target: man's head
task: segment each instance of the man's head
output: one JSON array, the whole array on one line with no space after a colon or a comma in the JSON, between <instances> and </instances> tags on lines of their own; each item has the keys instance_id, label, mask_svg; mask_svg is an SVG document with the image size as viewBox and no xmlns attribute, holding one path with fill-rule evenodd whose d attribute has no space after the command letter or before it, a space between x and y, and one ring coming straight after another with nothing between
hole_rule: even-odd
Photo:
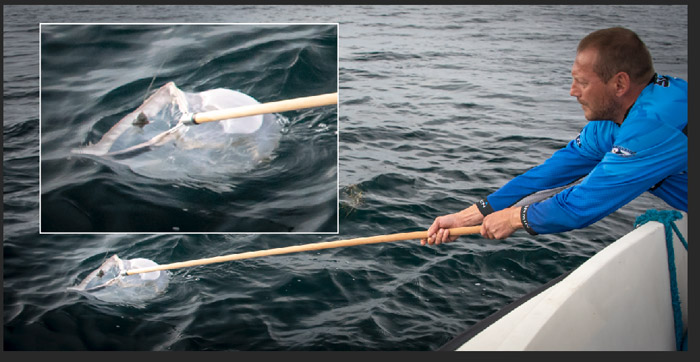
<instances>
[{"instance_id":1,"label":"man's head","mask_svg":"<svg viewBox=\"0 0 700 362\"><path fill-rule=\"evenodd\" d=\"M634 32L624 28L616 27L593 32L580 41L572 71L573 80L570 94L576 97L582 105L587 120L612 120L621 124L628 107L632 105L643 88L648 84L655 72L650 54L645 45Z\"/></svg>"},{"instance_id":2,"label":"man's head","mask_svg":"<svg viewBox=\"0 0 700 362\"><path fill-rule=\"evenodd\" d=\"M634 31L620 27L615 27L592 32L580 41L577 49L577 53L590 49L597 50L598 58L593 70L604 82L608 82L614 75L620 72L626 72L633 83L646 85L654 74L652 58L646 46Z\"/></svg>"}]
</instances>

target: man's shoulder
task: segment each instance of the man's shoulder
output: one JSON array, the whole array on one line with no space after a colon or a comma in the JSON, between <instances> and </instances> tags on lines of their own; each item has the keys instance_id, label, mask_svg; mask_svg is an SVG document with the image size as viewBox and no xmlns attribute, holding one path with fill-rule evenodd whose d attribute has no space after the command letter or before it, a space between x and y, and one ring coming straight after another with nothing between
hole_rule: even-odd
<instances>
[{"instance_id":1,"label":"man's shoulder","mask_svg":"<svg viewBox=\"0 0 700 362\"><path fill-rule=\"evenodd\" d=\"M628 131L639 129L653 131L659 128L668 128L680 131L687 125L688 110L687 105L688 100L687 93L687 83L684 79L660 75L655 78L654 82L645 89L639 97L630 111L628 117L624 123L627 123L624 128Z\"/></svg>"},{"instance_id":2,"label":"man's shoulder","mask_svg":"<svg viewBox=\"0 0 700 362\"><path fill-rule=\"evenodd\" d=\"M664 99L668 98L676 101L683 100L687 103L688 84L686 80L680 78L667 75L657 75L652 83L647 88L648 91L642 93L642 98L646 97L658 99Z\"/></svg>"}]
</instances>

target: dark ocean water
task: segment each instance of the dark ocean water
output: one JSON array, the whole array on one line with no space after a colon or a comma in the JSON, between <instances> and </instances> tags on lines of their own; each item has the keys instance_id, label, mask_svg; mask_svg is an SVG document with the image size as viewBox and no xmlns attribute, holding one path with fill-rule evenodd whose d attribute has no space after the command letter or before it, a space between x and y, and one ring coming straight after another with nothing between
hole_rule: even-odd
<instances>
[{"instance_id":1,"label":"dark ocean water","mask_svg":"<svg viewBox=\"0 0 700 362\"><path fill-rule=\"evenodd\" d=\"M592 226L567 233L531 236L521 231L501 242L470 236L439 247L421 247L417 240L268 257L174 270L167 292L141 307L108 304L65 291L115 253L124 259L149 258L160 264L307 243L427 229L436 216L461 210L546 158L576 136L585 123L579 104L569 95L570 71L578 39L598 28L620 25L634 29L649 46L658 72L688 79L688 6L200 6L30 7L4 6L4 225L4 349L14 350L434 350L479 321L557 276L569 271L630 230L635 217L650 208L669 208L651 195L644 195ZM303 50L295 67L274 68L292 51L283 40L239 60L233 53L240 45L223 34L175 38L197 37L196 48L164 61L149 40L153 30L127 32L117 41L104 42L92 29L76 32L92 57L71 56L72 41L54 45L62 79L52 84L53 105L67 110L65 117L49 120L39 117L39 23L92 22L188 22L194 19L209 23L337 23L340 103L337 114L320 108L291 114L275 160L279 172L253 171L252 179L235 178L247 186L237 189L198 188L167 179L164 190L125 167L83 161L59 153L98 137L97 121L127 113L138 105L154 74L159 85L171 79L190 92L231 84L262 102L334 91L336 81L328 76L336 66L316 62L330 57L317 48L334 51L335 26L317 25L310 34L297 24L280 33L263 24L241 37L253 43L267 39L293 39ZM166 222L184 218L178 211L194 200L223 214L239 212L224 200L242 197L251 208L268 188L292 194L312 194L323 203L302 199L307 210L297 205L274 206L298 211L264 216L245 225L324 225L333 229L339 219L339 235L235 234L39 234L39 220L45 227L45 203L66 200L54 206L54 217L69 217L81 195L143 210L143 216ZM48 183L57 198L48 200L40 187L40 158L42 168L51 167ZM330 205L329 186L337 170L339 206ZM184 196L174 201L165 197L174 187ZM108 61L120 65L117 70L100 66ZM178 41L165 42L159 45L178 48ZM138 194L152 195L140 205Z\"/></svg>"}]
</instances>

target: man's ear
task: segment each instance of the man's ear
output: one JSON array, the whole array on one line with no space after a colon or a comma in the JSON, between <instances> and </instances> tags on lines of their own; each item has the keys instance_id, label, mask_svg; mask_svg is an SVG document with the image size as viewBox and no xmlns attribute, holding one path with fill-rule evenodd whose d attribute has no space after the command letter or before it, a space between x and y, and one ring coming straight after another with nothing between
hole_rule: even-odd
<instances>
[{"instance_id":1,"label":"man's ear","mask_svg":"<svg viewBox=\"0 0 700 362\"><path fill-rule=\"evenodd\" d=\"M615 91L615 96L622 96L630 89L631 85L631 80L629 74L625 72L618 72L612 79Z\"/></svg>"}]
</instances>

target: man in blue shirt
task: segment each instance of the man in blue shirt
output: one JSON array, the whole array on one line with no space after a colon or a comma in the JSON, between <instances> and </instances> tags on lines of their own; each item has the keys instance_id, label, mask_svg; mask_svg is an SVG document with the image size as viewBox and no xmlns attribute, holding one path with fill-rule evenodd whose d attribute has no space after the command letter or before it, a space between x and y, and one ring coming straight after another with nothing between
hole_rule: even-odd
<instances>
[{"instance_id":1,"label":"man in blue shirt","mask_svg":"<svg viewBox=\"0 0 700 362\"><path fill-rule=\"evenodd\" d=\"M505 239L517 230L524 227L531 235L562 232L587 226L603 218L647 191L666 201L670 206L687 212L687 82L681 79L656 74L649 51L636 34L628 29L617 27L595 31L580 41L572 70L573 79L570 92L581 105L588 123L576 138L542 164L513 179L492 194L459 212L437 217L428 230L428 238L421 241L423 245L453 241L457 238L449 235L449 228L482 224L481 234L488 239ZM547 190L556 190L556 194L550 198L534 201L528 200L532 194L543 194Z\"/></svg>"}]
</instances>

